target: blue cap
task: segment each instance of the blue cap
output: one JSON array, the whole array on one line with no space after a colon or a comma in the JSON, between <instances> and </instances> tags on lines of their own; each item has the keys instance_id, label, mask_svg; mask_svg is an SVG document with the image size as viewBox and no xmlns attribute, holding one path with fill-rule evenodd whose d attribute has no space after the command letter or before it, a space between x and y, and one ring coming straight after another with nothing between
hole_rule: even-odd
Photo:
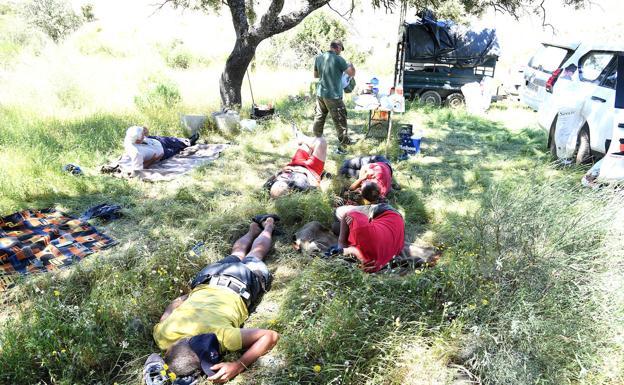
<instances>
[{"instance_id":1,"label":"blue cap","mask_svg":"<svg viewBox=\"0 0 624 385\"><path fill-rule=\"evenodd\" d=\"M215 334L213 333L208 333L197 335L189 339L189 344L192 350L196 353L200 360L202 370L205 375L212 376L216 373L209 368L223 360L219 351L219 343Z\"/></svg>"}]
</instances>

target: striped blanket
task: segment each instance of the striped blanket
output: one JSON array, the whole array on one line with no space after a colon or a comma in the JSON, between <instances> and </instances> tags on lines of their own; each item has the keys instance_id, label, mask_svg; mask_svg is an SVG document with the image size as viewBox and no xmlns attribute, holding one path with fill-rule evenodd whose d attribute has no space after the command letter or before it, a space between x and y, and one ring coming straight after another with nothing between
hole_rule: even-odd
<instances>
[{"instance_id":1,"label":"striped blanket","mask_svg":"<svg viewBox=\"0 0 624 385\"><path fill-rule=\"evenodd\" d=\"M65 215L53 209L44 210L27 210L15 213L0 219L0 291L5 290L13 285L17 275L21 275L51 271L68 266L91 254L116 244L113 239L97 231L94 227L83 221Z\"/></svg>"}]
</instances>

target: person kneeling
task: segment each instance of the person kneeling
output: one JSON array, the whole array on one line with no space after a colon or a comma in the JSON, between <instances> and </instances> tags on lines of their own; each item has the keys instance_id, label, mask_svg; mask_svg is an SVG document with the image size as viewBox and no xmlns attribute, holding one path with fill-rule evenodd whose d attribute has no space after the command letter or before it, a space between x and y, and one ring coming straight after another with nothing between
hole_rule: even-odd
<instances>
[{"instance_id":1,"label":"person kneeling","mask_svg":"<svg viewBox=\"0 0 624 385\"><path fill-rule=\"evenodd\" d=\"M204 373L210 381L226 382L246 369L261 356L273 348L280 337L275 331L261 329L241 328L244 322L259 303L264 293L269 290L272 278L263 260L270 250L275 219L280 220L274 214L255 217L246 234L234 243L231 254L220 261L204 268L193 280L190 293L176 299L167 307L158 324L154 327L153 336L159 348L165 351L164 362L156 353L149 356L143 372L147 385L162 383L163 370L169 369L168 377L173 379ZM237 361L220 363L223 352L247 349Z\"/></svg>"},{"instance_id":2,"label":"person kneeling","mask_svg":"<svg viewBox=\"0 0 624 385\"><path fill-rule=\"evenodd\" d=\"M277 198L287 194L292 191L305 191L319 187L327 155L327 143L324 137L309 137L304 135L293 126L299 147L295 153L290 163L289 163L268 180L265 186L269 188L271 198Z\"/></svg>"},{"instance_id":3,"label":"person kneeling","mask_svg":"<svg viewBox=\"0 0 624 385\"><path fill-rule=\"evenodd\" d=\"M155 136L148 136L148 129L144 126L132 126L127 129L124 141L124 148L125 154L130 160L129 166L132 170L125 170L131 172L141 170L148 168L155 163L172 157L186 148L195 144L199 137L197 133L187 139L171 137Z\"/></svg>"}]
</instances>

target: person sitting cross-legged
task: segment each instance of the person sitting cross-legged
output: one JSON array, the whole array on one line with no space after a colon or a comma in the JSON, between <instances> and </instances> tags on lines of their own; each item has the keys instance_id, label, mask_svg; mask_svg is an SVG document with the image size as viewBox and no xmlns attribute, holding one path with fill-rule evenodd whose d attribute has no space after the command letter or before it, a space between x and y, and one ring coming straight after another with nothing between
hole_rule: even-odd
<instances>
[{"instance_id":1,"label":"person sitting cross-legged","mask_svg":"<svg viewBox=\"0 0 624 385\"><path fill-rule=\"evenodd\" d=\"M287 194L292 191L305 191L319 187L327 155L327 143L324 137L309 137L300 132L293 124L293 130L297 143L299 146L290 162L267 181L265 186L269 188L271 198L277 198Z\"/></svg>"},{"instance_id":2,"label":"person sitting cross-legged","mask_svg":"<svg viewBox=\"0 0 624 385\"><path fill-rule=\"evenodd\" d=\"M179 379L203 373L213 382L225 382L230 380L246 369L259 358L274 347L279 337L277 332L263 329L243 328L243 324L260 301L264 293L269 290L272 278L263 260L271 248L273 230L277 216L268 214L255 217L246 234L234 243L231 254L220 261L204 268L193 281L191 292L174 300L165 310L158 324L154 327L153 336L159 348L165 351L164 362L157 353L148 357L144 371L144 376L147 384L162 384L157 379ZM245 350L238 360L231 362L220 362L223 352Z\"/></svg>"}]
</instances>

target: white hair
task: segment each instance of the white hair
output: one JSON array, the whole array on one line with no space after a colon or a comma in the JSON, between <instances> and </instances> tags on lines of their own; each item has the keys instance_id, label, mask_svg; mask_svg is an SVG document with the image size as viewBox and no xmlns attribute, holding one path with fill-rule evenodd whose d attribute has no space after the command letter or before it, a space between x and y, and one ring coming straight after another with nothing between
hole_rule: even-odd
<instances>
[{"instance_id":1,"label":"white hair","mask_svg":"<svg viewBox=\"0 0 624 385\"><path fill-rule=\"evenodd\" d=\"M138 139L142 137L144 133L144 127L140 126L132 126L127 129L124 141L124 146L126 150L127 151L134 147Z\"/></svg>"}]
</instances>

